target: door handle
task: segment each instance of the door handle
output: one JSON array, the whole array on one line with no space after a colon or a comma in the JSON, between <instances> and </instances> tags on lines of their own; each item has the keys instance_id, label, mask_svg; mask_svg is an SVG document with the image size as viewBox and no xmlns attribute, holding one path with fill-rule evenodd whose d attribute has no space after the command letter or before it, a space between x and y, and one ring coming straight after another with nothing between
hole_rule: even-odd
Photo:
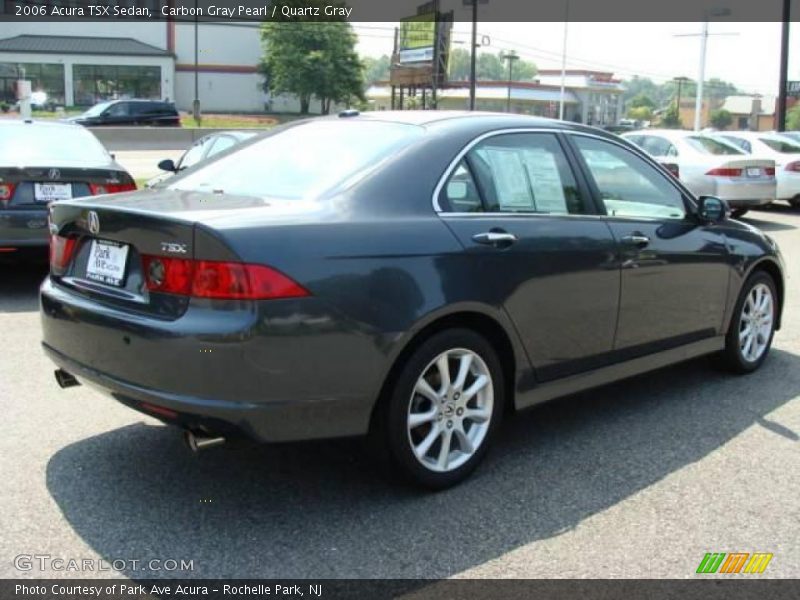
<instances>
[{"instance_id":1,"label":"door handle","mask_svg":"<svg viewBox=\"0 0 800 600\"><path fill-rule=\"evenodd\" d=\"M640 233L636 232L625 236L621 238L622 243L627 245L634 246L641 248L645 247L650 243L650 238Z\"/></svg>"},{"instance_id":2,"label":"door handle","mask_svg":"<svg viewBox=\"0 0 800 600\"><path fill-rule=\"evenodd\" d=\"M518 238L512 233L504 232L488 231L490 232L479 233L472 236L473 241L480 244L496 246L497 247L510 245L517 241Z\"/></svg>"}]
</instances>

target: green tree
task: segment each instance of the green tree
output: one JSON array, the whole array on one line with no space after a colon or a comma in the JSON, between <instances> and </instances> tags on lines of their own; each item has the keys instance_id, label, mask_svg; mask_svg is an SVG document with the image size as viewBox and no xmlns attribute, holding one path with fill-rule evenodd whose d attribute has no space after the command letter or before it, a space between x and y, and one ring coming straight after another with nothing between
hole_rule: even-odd
<instances>
[{"instance_id":1,"label":"green tree","mask_svg":"<svg viewBox=\"0 0 800 600\"><path fill-rule=\"evenodd\" d=\"M389 79L389 75L391 59L388 55L383 55L377 58L367 56L362 59L365 84L370 85L378 81L385 81Z\"/></svg>"},{"instance_id":2,"label":"green tree","mask_svg":"<svg viewBox=\"0 0 800 600\"><path fill-rule=\"evenodd\" d=\"M732 124L733 118L730 112L724 109L718 109L712 111L710 115L710 123L715 129L724 130Z\"/></svg>"},{"instance_id":3,"label":"green tree","mask_svg":"<svg viewBox=\"0 0 800 600\"><path fill-rule=\"evenodd\" d=\"M267 21L261 25L263 56L259 67L264 79L264 90L273 94L287 93L296 95L300 102L300 114L308 114L311 97L320 99L323 114L328 114L332 102L348 102L354 98L364 100L364 78L363 67L355 50L356 38L349 23L343 20L338 21L314 22L310 19L289 21ZM300 6L322 6L332 3L319 0L291 0L282 3Z\"/></svg>"},{"instance_id":4,"label":"green tree","mask_svg":"<svg viewBox=\"0 0 800 600\"><path fill-rule=\"evenodd\" d=\"M636 106L638 107L633 107L628 110L627 115L629 118L644 121L648 121L652 120L652 108L645 106Z\"/></svg>"},{"instance_id":5,"label":"green tree","mask_svg":"<svg viewBox=\"0 0 800 600\"><path fill-rule=\"evenodd\" d=\"M476 61L476 79L487 81L499 81L508 79L508 67L506 62L502 60L503 51L496 54L484 52L479 52ZM470 52L463 48L453 48L448 59L449 65L449 71L448 76L451 81L468 81L470 74ZM513 81L521 81L532 80L538 71L535 63L521 59L514 61L512 76Z\"/></svg>"},{"instance_id":6,"label":"green tree","mask_svg":"<svg viewBox=\"0 0 800 600\"><path fill-rule=\"evenodd\" d=\"M660 114L660 123L662 127L669 128L677 128L681 127L681 124L677 108L673 102Z\"/></svg>"},{"instance_id":7,"label":"green tree","mask_svg":"<svg viewBox=\"0 0 800 600\"><path fill-rule=\"evenodd\" d=\"M800 103L796 104L787 112L786 127L787 130L800 130Z\"/></svg>"},{"instance_id":8,"label":"green tree","mask_svg":"<svg viewBox=\"0 0 800 600\"><path fill-rule=\"evenodd\" d=\"M656 103L652 100L650 96L644 93L639 93L629 101L628 105L631 109L640 108L644 107L652 110L656 107Z\"/></svg>"}]
</instances>

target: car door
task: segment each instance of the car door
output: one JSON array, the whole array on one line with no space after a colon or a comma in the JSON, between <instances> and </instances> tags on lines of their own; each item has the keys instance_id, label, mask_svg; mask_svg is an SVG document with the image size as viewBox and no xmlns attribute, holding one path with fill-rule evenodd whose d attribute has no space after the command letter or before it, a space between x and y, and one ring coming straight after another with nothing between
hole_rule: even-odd
<instances>
[{"instance_id":1,"label":"car door","mask_svg":"<svg viewBox=\"0 0 800 600\"><path fill-rule=\"evenodd\" d=\"M693 206L684 193L667 175L621 143L588 135L570 134L569 138L588 176L589 183L606 214L605 218L620 246L621 274L622 278L619 321L614 347L619 357L640 355L717 335L721 328L726 302L731 264L724 234L716 224L702 224L693 214Z\"/></svg>"},{"instance_id":2,"label":"car door","mask_svg":"<svg viewBox=\"0 0 800 600\"><path fill-rule=\"evenodd\" d=\"M542 132L510 132L490 135L474 143L462 156L440 188L437 198L442 218L464 246L474 277L479 279L484 301L504 307L517 328L538 379L543 381L590 369L607 363L612 350L618 310L620 273L616 259L616 242L607 224L597 216L587 188L573 170L557 134Z\"/></svg>"}]
</instances>

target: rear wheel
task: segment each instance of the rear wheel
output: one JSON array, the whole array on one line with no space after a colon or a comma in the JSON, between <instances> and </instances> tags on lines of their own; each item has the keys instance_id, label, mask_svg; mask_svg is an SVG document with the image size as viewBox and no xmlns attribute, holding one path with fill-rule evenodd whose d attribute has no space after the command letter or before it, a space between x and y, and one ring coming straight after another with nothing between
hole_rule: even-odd
<instances>
[{"instance_id":1,"label":"rear wheel","mask_svg":"<svg viewBox=\"0 0 800 600\"><path fill-rule=\"evenodd\" d=\"M767 357L773 339L778 307L774 281L769 274L759 270L746 281L736 305L733 316L726 339L726 346L720 357L724 367L738 373L748 373L757 370Z\"/></svg>"},{"instance_id":2,"label":"rear wheel","mask_svg":"<svg viewBox=\"0 0 800 600\"><path fill-rule=\"evenodd\" d=\"M788 200L789 203L792 208L800 208L800 195L799 195Z\"/></svg>"},{"instance_id":3,"label":"rear wheel","mask_svg":"<svg viewBox=\"0 0 800 600\"><path fill-rule=\"evenodd\" d=\"M748 212L748 209L735 209L731 211L731 216L734 218L740 218Z\"/></svg>"},{"instance_id":4,"label":"rear wheel","mask_svg":"<svg viewBox=\"0 0 800 600\"><path fill-rule=\"evenodd\" d=\"M497 354L489 342L474 331L463 329L450 329L434 335L413 352L401 369L377 423L383 443L387 444L391 460L401 473L416 483L435 489L442 489L459 483L473 471L484 457L496 432L504 401L503 373Z\"/></svg>"}]
</instances>

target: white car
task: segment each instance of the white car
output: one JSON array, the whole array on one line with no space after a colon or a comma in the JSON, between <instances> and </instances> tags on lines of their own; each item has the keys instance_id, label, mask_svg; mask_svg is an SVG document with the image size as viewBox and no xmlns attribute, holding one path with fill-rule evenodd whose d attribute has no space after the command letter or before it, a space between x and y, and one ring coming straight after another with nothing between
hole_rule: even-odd
<instances>
[{"instance_id":1,"label":"white car","mask_svg":"<svg viewBox=\"0 0 800 600\"><path fill-rule=\"evenodd\" d=\"M731 207L734 216L740 217L751 208L768 204L776 198L777 188L775 174L775 161L771 158L749 155L734 145L707 134L689 131L649 129L622 134L624 138L634 143L662 163L670 165L670 171L680 179L696 196L709 195L724 199Z\"/></svg>"},{"instance_id":2,"label":"white car","mask_svg":"<svg viewBox=\"0 0 800 600\"><path fill-rule=\"evenodd\" d=\"M777 199L789 202L794 207L800 207L800 141L794 141L788 136L776 133L756 132L718 132L715 137L734 144L746 152L757 155L771 158L776 162Z\"/></svg>"}]
</instances>

